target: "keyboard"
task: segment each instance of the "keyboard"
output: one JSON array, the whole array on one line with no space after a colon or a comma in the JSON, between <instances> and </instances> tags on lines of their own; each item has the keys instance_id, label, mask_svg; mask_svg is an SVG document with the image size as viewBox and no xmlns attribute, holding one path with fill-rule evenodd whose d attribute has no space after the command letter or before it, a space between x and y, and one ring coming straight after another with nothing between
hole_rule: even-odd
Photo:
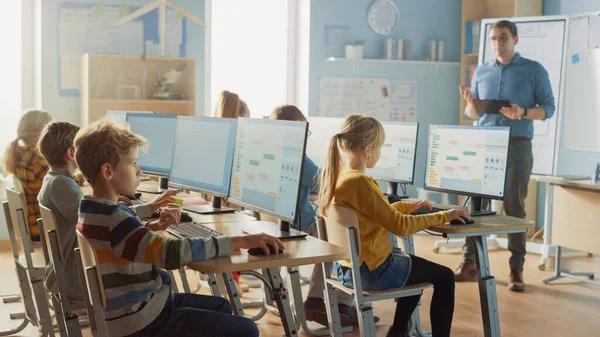
<instances>
[{"instance_id":1,"label":"keyboard","mask_svg":"<svg viewBox=\"0 0 600 337\"><path fill-rule=\"evenodd\" d=\"M167 229L168 232L178 237L183 238L206 237L218 237L223 236L223 234L210 228L198 223L192 222L181 222L178 226L172 225Z\"/></svg>"},{"instance_id":2,"label":"keyboard","mask_svg":"<svg viewBox=\"0 0 600 337\"><path fill-rule=\"evenodd\" d=\"M139 199L133 199L135 200L130 200L130 201L133 207L134 206L141 205L145 203L143 200Z\"/></svg>"},{"instance_id":3,"label":"keyboard","mask_svg":"<svg viewBox=\"0 0 600 337\"><path fill-rule=\"evenodd\" d=\"M430 211L426 206L423 206L410 214L415 215L423 215L440 212L447 211L447 209L443 209L435 207Z\"/></svg>"}]
</instances>

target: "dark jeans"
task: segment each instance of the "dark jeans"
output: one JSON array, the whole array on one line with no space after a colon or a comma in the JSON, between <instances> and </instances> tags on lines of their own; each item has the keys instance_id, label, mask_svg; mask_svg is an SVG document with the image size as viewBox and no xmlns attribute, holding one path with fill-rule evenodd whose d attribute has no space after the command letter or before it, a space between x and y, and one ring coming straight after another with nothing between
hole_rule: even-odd
<instances>
[{"instance_id":1,"label":"dark jeans","mask_svg":"<svg viewBox=\"0 0 600 337\"><path fill-rule=\"evenodd\" d=\"M446 267L416 256L410 255L412 266L405 285L410 285L427 282L433 284L434 290L430 310L430 318L432 329L432 335L436 337L446 337L450 336L454 308L455 290L454 272ZM393 327L402 333L406 333L410 319L419 302L421 295L399 298L396 306ZM376 268L371 272L377 275L381 285L377 281L369 282L370 277L362 272L364 264L361 268L361 279L367 281L368 286L362 287L366 290L382 290L386 288L394 288L402 286L403 279L395 278L397 268L388 267L385 272ZM350 269L336 264L339 281L350 287L352 278ZM402 264L406 262L401 259L394 259Z\"/></svg>"},{"instance_id":2,"label":"dark jeans","mask_svg":"<svg viewBox=\"0 0 600 337\"><path fill-rule=\"evenodd\" d=\"M524 202L527 195L527 190L533 165L532 142L511 142L508 155L505 196L504 203L504 210L507 215L524 219L526 215ZM510 268L522 271L525 260L526 250L526 233L518 233L516 234L508 234L508 248L512 254L509 260ZM468 263L475 263L475 249L468 239L463 247L463 262Z\"/></svg>"},{"instance_id":3,"label":"dark jeans","mask_svg":"<svg viewBox=\"0 0 600 337\"><path fill-rule=\"evenodd\" d=\"M163 310L155 320L145 328L130 336L141 337L161 336L192 337L214 337L243 336L258 337L260 332L252 320L232 314L232 306L225 298L186 293L172 293L168 299Z\"/></svg>"}]
</instances>

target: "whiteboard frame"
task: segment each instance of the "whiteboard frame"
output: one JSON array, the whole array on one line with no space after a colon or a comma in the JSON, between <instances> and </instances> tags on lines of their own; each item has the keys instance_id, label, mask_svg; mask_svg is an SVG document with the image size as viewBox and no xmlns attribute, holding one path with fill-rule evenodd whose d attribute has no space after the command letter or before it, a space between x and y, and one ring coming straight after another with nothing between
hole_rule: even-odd
<instances>
[{"instance_id":1,"label":"whiteboard frame","mask_svg":"<svg viewBox=\"0 0 600 337\"><path fill-rule=\"evenodd\" d=\"M568 17L571 19L578 19L582 17L598 16L600 15L600 11L592 11L594 12L589 12L573 14ZM595 153L600 153L600 149L593 150L575 147L569 147L567 141L565 141L565 149L567 150L584 152ZM571 41L567 41L567 49L568 49L570 42ZM565 138L566 136L567 130L565 130ZM566 76L565 79L566 81ZM565 94L566 96L566 91Z\"/></svg>"},{"instance_id":2,"label":"whiteboard frame","mask_svg":"<svg viewBox=\"0 0 600 337\"><path fill-rule=\"evenodd\" d=\"M558 167L559 151L560 147L563 111L565 90L566 60L569 41L568 42L570 23L570 15L556 15L554 16L539 16L517 17L491 18L483 19L481 23L480 42L478 60L478 66L482 64L484 55L485 41L486 34L485 30L486 24L492 24L500 20L507 20L515 23L524 22L539 22L565 20L565 25L562 60L559 91L558 95L559 97L555 115L557 119L555 134L555 138L553 156L551 175L555 175ZM547 175L532 172L532 175Z\"/></svg>"}]
</instances>

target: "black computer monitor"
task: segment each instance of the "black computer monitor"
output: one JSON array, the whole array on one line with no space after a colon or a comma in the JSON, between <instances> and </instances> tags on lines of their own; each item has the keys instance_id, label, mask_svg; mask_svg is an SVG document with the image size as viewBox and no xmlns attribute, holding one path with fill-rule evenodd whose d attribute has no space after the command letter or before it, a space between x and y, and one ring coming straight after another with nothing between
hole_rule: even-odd
<instances>
[{"instance_id":1,"label":"black computer monitor","mask_svg":"<svg viewBox=\"0 0 600 337\"><path fill-rule=\"evenodd\" d=\"M344 122L345 118L317 117L308 117L309 125L309 136L307 139L306 154L318 167L323 168L325 163L326 154L332 137L336 134L340 132Z\"/></svg>"},{"instance_id":2,"label":"black computer monitor","mask_svg":"<svg viewBox=\"0 0 600 337\"><path fill-rule=\"evenodd\" d=\"M146 151L140 151L138 164L141 170L146 174L158 176L160 180L158 188L154 189L139 188L140 191L151 193L162 193L168 189L168 178L170 174L177 122L177 115L162 114L128 113L127 120L132 131L145 137L148 142L148 147Z\"/></svg>"},{"instance_id":3,"label":"black computer monitor","mask_svg":"<svg viewBox=\"0 0 600 337\"><path fill-rule=\"evenodd\" d=\"M232 208L221 208L221 197L227 197L229 192L236 134L237 119L202 117L177 116L177 129L169 183L170 187L187 189L213 196L212 206L187 206L183 208L193 212L205 214L228 212L234 212Z\"/></svg>"},{"instance_id":4,"label":"black computer monitor","mask_svg":"<svg viewBox=\"0 0 600 337\"><path fill-rule=\"evenodd\" d=\"M481 127L430 125L429 130L427 161L424 188L428 190L459 194L471 197L469 211L471 215L480 215L495 214L494 212L482 210L481 205L482 198L503 200L505 193L505 185L509 147L510 127Z\"/></svg>"},{"instance_id":5,"label":"black computer monitor","mask_svg":"<svg viewBox=\"0 0 600 337\"><path fill-rule=\"evenodd\" d=\"M298 209L299 189L306 143L307 123L277 120L252 119L244 118L238 120L232 176L232 181L229 192L229 200L241 206L273 216L281 220L281 230L289 233L289 223L294 221Z\"/></svg>"},{"instance_id":6,"label":"black computer monitor","mask_svg":"<svg viewBox=\"0 0 600 337\"><path fill-rule=\"evenodd\" d=\"M375 167L366 171L366 173L376 179L388 182L390 188L388 189L390 194L398 195L397 188L398 184L413 184L414 180L414 172L416 156L418 129L420 124L389 121L391 122L381 122L385 131L386 139L381 151L381 156ZM403 195L399 197L408 197Z\"/></svg>"}]
</instances>

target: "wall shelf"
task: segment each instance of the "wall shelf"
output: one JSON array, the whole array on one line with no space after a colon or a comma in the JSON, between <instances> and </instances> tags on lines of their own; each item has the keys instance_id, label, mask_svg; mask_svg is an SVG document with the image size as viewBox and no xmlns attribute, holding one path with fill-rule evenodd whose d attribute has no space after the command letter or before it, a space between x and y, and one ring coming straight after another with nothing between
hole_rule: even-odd
<instances>
[{"instance_id":1,"label":"wall shelf","mask_svg":"<svg viewBox=\"0 0 600 337\"><path fill-rule=\"evenodd\" d=\"M458 66L459 66L461 62L447 62L443 61L439 62L435 61L410 60L398 60L376 59L351 59L330 57L325 60L332 62L336 62L359 63L382 63L405 64L410 64L433 65Z\"/></svg>"}]
</instances>

